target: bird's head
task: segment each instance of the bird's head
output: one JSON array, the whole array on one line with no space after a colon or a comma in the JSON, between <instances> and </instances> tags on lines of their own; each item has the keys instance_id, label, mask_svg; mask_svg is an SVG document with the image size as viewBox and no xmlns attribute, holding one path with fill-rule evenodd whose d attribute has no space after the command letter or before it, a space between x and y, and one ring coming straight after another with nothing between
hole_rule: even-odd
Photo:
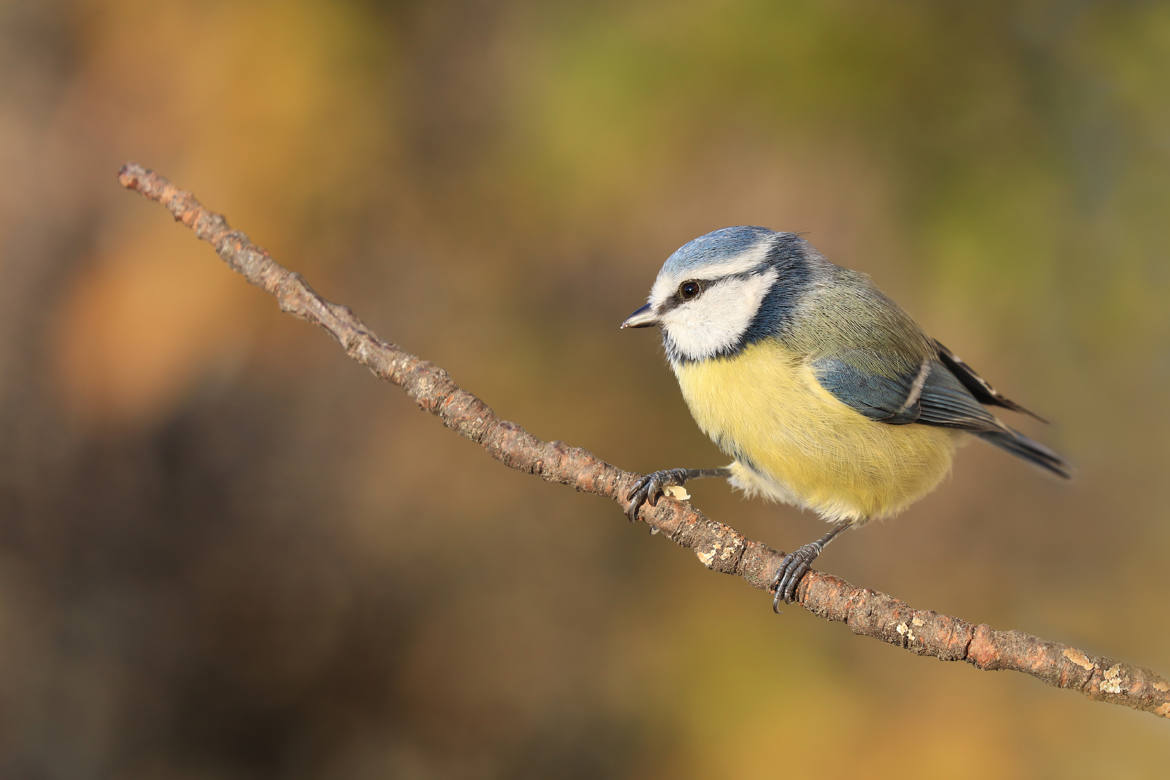
<instances>
[{"instance_id":1,"label":"bird's head","mask_svg":"<svg viewBox=\"0 0 1170 780\"><path fill-rule=\"evenodd\" d=\"M720 229L694 239L675 251L664 263L652 287L647 303L622 322L621 328L660 326L669 358L675 362L697 361L734 354L750 343L775 333L778 325L790 314L808 274L806 243L796 235L754 226L739 226Z\"/></svg>"}]
</instances>

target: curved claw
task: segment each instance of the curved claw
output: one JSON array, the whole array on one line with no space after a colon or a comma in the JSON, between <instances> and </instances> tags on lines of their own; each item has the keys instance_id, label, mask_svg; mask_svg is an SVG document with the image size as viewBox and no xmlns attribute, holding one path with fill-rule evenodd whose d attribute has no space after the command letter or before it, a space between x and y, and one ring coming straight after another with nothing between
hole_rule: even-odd
<instances>
[{"instance_id":1,"label":"curved claw","mask_svg":"<svg viewBox=\"0 0 1170 780\"><path fill-rule=\"evenodd\" d=\"M773 605L774 612L779 613L779 604L781 600L787 603L792 603L795 599L797 586L809 569L811 564L821 553L823 546L820 542L811 542L800 547L785 556L781 563L774 580L773 585L774 596Z\"/></svg>"},{"instance_id":2,"label":"curved claw","mask_svg":"<svg viewBox=\"0 0 1170 780\"><path fill-rule=\"evenodd\" d=\"M656 506L658 500L664 493L665 487L684 484L687 478L688 470L684 468L675 468L656 471L641 477L625 498L630 502L625 513L631 522L635 521L638 512L643 504L649 503L650 506Z\"/></svg>"}]
</instances>

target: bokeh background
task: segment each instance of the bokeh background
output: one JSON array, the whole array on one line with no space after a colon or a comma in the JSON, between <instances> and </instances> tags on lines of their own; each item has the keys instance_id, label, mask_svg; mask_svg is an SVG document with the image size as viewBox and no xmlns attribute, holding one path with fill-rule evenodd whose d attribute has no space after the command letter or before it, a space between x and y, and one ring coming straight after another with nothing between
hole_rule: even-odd
<instances>
[{"instance_id":1,"label":"bokeh background","mask_svg":"<svg viewBox=\"0 0 1170 780\"><path fill-rule=\"evenodd\" d=\"M0 9L0 777L23 778L942 777L1157 777L1170 765L1168 723L1033 682L914 657L790 609L774 618L766 598L625 521L617 507L504 469L348 360L325 334L282 314L158 208L116 186L123 160L149 165L191 190L332 299L350 304L378 333L440 364L507 418L634 470L723 462L690 421L653 333L617 331L671 251L693 236L733 223L802 231L831 258L869 273L927 327L1010 395L1056 420L1052 426L1016 421L1077 463L1077 479L1064 485L978 442L965 448L948 483L895 521L870 526L831 548L825 569L924 606L1170 671L1167 558L1170 553L1170 313L1170 6L1161 2L585 3L8 1ZM720 483L694 484L695 501L712 516L788 550L820 533L819 520L792 509L741 500Z\"/></svg>"}]
</instances>

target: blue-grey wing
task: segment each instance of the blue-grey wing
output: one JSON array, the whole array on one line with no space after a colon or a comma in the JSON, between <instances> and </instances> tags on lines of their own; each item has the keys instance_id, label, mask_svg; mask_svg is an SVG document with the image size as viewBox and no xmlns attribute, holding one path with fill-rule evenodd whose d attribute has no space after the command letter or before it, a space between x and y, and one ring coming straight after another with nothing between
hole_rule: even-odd
<instances>
[{"instance_id":1,"label":"blue-grey wing","mask_svg":"<svg viewBox=\"0 0 1170 780\"><path fill-rule=\"evenodd\" d=\"M876 371L872 368L875 362L873 354L846 353L823 358L811 363L818 382L836 398L870 419L890 424L918 423L976 431L998 430L1001 426L964 385L936 356L929 356L912 369Z\"/></svg>"},{"instance_id":2,"label":"blue-grey wing","mask_svg":"<svg viewBox=\"0 0 1170 780\"><path fill-rule=\"evenodd\" d=\"M1001 423L981 405L987 403L1020 411L1024 410L995 391L968 367L943 348L942 352L927 357L914 369L893 370L872 353L847 352L815 361L811 364L818 382L836 398L870 419L888 424L915 423L969 431L992 444L1065 478L1070 476L1069 466L1058 454ZM952 373L951 364L957 364L959 373Z\"/></svg>"}]
</instances>

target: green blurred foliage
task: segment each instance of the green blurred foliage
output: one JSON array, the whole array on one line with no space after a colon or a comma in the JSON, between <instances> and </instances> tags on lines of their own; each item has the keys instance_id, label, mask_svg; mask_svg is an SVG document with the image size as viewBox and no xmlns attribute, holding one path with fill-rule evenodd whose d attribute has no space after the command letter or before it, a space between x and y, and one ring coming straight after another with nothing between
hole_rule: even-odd
<instances>
[{"instance_id":1,"label":"green blurred foliage","mask_svg":"<svg viewBox=\"0 0 1170 780\"><path fill-rule=\"evenodd\" d=\"M625 523L616 507L505 470L345 360L330 340L280 314L156 208L118 190L113 173L128 158L156 168L199 196L333 299L353 306L380 334L448 368L459 382L538 435L577 443L630 470L719 463L719 455L690 422L653 335L615 330L643 298L663 257L692 236L732 223L802 231L833 260L863 270L1007 393L1059 422L1047 429L1016 421L1072 458L1078 478L1061 485L978 443L963 449L953 478L898 520L869 527L832 547L825 568L922 605L1170 671L1170 632L1164 596L1170 425L1170 268L1166 227L1170 204L1170 5L1152 2L535 3L175 2L63 0L0 5L0 379L0 777L729 777L797 773L826 777L1153 777L1170 758L1165 722L1033 683L916 658L790 610L774 619L764 598ZM785 549L819 534L819 521L793 509L743 501L721 484L696 484L694 501L712 516Z\"/></svg>"}]
</instances>

